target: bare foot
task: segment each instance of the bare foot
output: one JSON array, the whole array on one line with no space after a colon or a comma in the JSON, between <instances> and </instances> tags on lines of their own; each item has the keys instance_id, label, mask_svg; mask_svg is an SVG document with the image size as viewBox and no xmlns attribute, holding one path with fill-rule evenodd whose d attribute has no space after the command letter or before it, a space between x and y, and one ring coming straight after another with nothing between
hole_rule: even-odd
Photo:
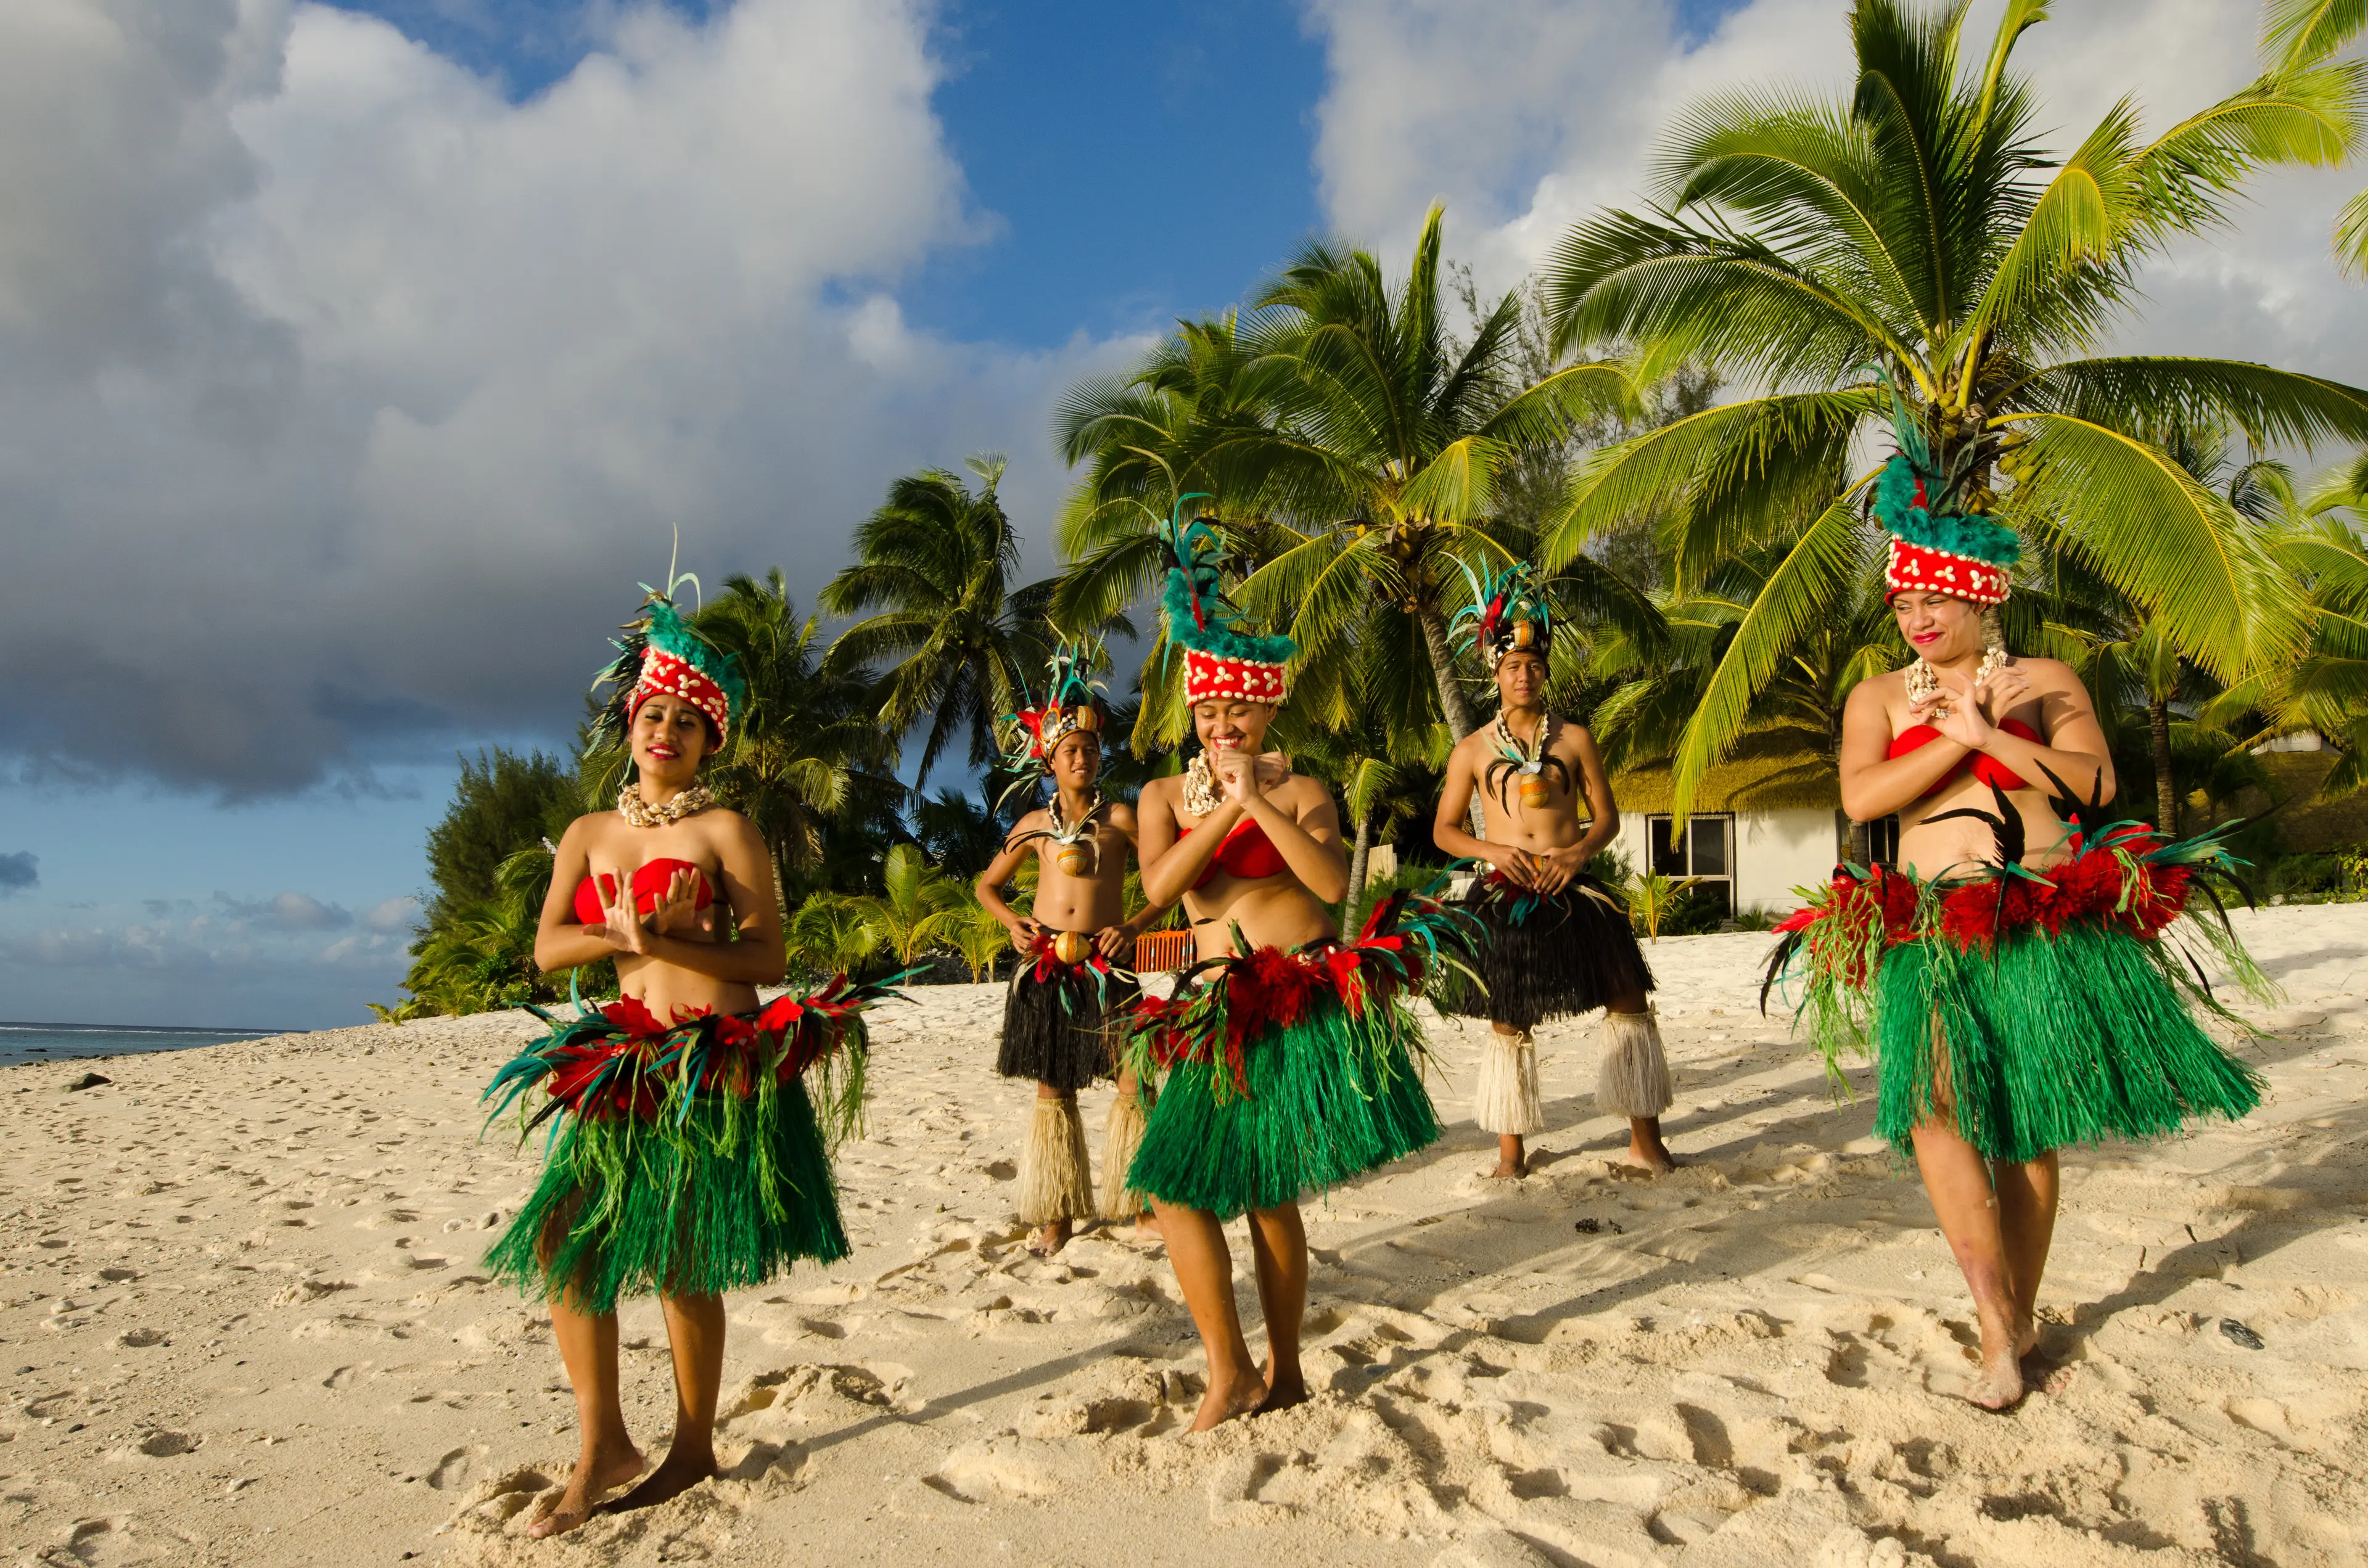
<instances>
[{"instance_id":1,"label":"bare foot","mask_svg":"<svg viewBox=\"0 0 2368 1568\"><path fill-rule=\"evenodd\" d=\"M1253 1414L1263 1408L1268 1391L1262 1379L1246 1375L1235 1382L1221 1383L1213 1376L1190 1431L1197 1433L1209 1430L1227 1420Z\"/></svg>"},{"instance_id":2,"label":"bare foot","mask_svg":"<svg viewBox=\"0 0 2368 1568\"><path fill-rule=\"evenodd\" d=\"M567 1486L552 1508L528 1525L528 1538L539 1540L573 1531L586 1523L602 1494L635 1479L640 1474L644 1461L640 1452L629 1445L616 1452L579 1459L573 1468Z\"/></svg>"},{"instance_id":3,"label":"bare foot","mask_svg":"<svg viewBox=\"0 0 2368 1568\"><path fill-rule=\"evenodd\" d=\"M2019 1363L2009 1358L2001 1362L1986 1361L1981 1374L1967 1392L1968 1401L1979 1407L1995 1412L2005 1412L2020 1402L2026 1391Z\"/></svg>"},{"instance_id":4,"label":"bare foot","mask_svg":"<svg viewBox=\"0 0 2368 1568\"><path fill-rule=\"evenodd\" d=\"M1656 1133L1648 1140L1633 1137L1624 1162L1657 1176L1669 1174L1677 1168L1679 1163Z\"/></svg>"},{"instance_id":5,"label":"bare foot","mask_svg":"<svg viewBox=\"0 0 2368 1568\"><path fill-rule=\"evenodd\" d=\"M2041 1339L2040 1324L2033 1316L2023 1319L2021 1325L2015 1337L2016 1356L2019 1360L2030 1357L2038 1349Z\"/></svg>"},{"instance_id":6,"label":"bare foot","mask_svg":"<svg viewBox=\"0 0 2368 1568\"><path fill-rule=\"evenodd\" d=\"M1063 1249L1070 1239L1072 1227L1067 1220L1062 1220L1039 1227L1032 1233L1026 1244L1026 1250L1037 1257L1050 1257Z\"/></svg>"},{"instance_id":7,"label":"bare foot","mask_svg":"<svg viewBox=\"0 0 2368 1568\"><path fill-rule=\"evenodd\" d=\"M1523 1134L1499 1134L1499 1161L1494 1171L1481 1174L1491 1179L1520 1179L1530 1174Z\"/></svg>"},{"instance_id":8,"label":"bare foot","mask_svg":"<svg viewBox=\"0 0 2368 1568\"><path fill-rule=\"evenodd\" d=\"M1136 1243L1161 1243L1165 1241L1164 1232L1157 1218L1156 1210L1146 1210L1137 1218L1133 1235Z\"/></svg>"},{"instance_id":9,"label":"bare foot","mask_svg":"<svg viewBox=\"0 0 2368 1568\"><path fill-rule=\"evenodd\" d=\"M1976 1406L1994 1411L2005 1411L2021 1400L2026 1387L2019 1360L2032 1325L2002 1307L1994 1316L1988 1310L1978 1312L1982 1346L1982 1369L1966 1396Z\"/></svg>"},{"instance_id":10,"label":"bare foot","mask_svg":"<svg viewBox=\"0 0 2368 1568\"><path fill-rule=\"evenodd\" d=\"M693 1454L677 1446L671 1448L664 1460L642 1483L621 1498L602 1506L601 1512L624 1513L662 1504L720 1472L711 1445Z\"/></svg>"},{"instance_id":11,"label":"bare foot","mask_svg":"<svg viewBox=\"0 0 2368 1568\"><path fill-rule=\"evenodd\" d=\"M1295 1366L1287 1376L1278 1376L1270 1364L1262 1372L1266 1389L1265 1396L1255 1408L1254 1414L1263 1414L1290 1408L1305 1403L1308 1396L1303 1374Z\"/></svg>"}]
</instances>

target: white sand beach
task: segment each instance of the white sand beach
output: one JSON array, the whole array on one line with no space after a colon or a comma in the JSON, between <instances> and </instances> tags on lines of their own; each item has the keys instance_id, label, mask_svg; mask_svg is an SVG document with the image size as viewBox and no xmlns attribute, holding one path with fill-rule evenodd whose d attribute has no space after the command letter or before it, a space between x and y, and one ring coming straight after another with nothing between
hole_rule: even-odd
<instances>
[{"instance_id":1,"label":"white sand beach","mask_svg":"<svg viewBox=\"0 0 2368 1568\"><path fill-rule=\"evenodd\" d=\"M2015 1414L1988 1415L1953 1396L1973 1372L1970 1306L1913 1175L1869 1139L1872 1100L1834 1104L1816 1061L1755 1010L1759 934L1666 939L1651 949L1679 1090L1668 1139L1688 1165L1656 1181L1608 1163L1625 1135L1592 1108L1592 1022L1543 1034L1551 1131L1525 1183L1482 1180L1492 1145L1466 1114L1477 1028L1433 1025L1449 1136L1437 1147L1312 1204L1311 1405L1186 1437L1201 1361L1163 1256L1096 1229L1049 1262L1019 1247L1010 1179L1030 1091L990 1074L997 987L935 988L877 1015L871 1134L840 1165L855 1257L730 1298L723 1481L550 1544L522 1540L526 1513L574 1453L574 1411L543 1313L484 1277L478 1256L531 1182L535 1153L479 1133L478 1089L532 1022L511 1015L356 1028L181 1052L2 1071L0 1562L66 1564L955 1562L973 1567L1242 1561L1491 1568L1747 1565L2362 1563L2368 1547L2368 904L2248 914L2241 928L2291 996L2249 1050L2272 1086L2254 1118L2165 1144L2067 1153L2063 1218L2044 1301L2055 1370ZM658 1312L646 1301L625 1310L628 1409L644 1445L662 1445L672 1397ZM1086 1097L1097 1145L1108 1091ZM112 1084L67 1092L93 1066Z\"/></svg>"}]
</instances>

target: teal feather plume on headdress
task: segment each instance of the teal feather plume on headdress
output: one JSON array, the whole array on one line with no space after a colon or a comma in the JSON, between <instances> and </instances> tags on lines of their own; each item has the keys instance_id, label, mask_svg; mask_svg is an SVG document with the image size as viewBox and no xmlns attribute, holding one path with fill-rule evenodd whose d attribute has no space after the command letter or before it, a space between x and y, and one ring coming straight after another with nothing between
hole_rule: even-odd
<instances>
[{"instance_id":1,"label":"teal feather plume on headdress","mask_svg":"<svg viewBox=\"0 0 2368 1568\"><path fill-rule=\"evenodd\" d=\"M722 691L734 720L745 709L746 689L736 657L715 647L683 619L668 593L641 583L644 597L640 619L623 628L625 636L610 640L619 655L598 673L593 689L610 687L610 696L591 723L588 739L592 751L622 744L632 719L632 699L649 651L654 648L682 661L711 680Z\"/></svg>"},{"instance_id":2,"label":"teal feather plume on headdress","mask_svg":"<svg viewBox=\"0 0 2368 1568\"><path fill-rule=\"evenodd\" d=\"M1535 628L1533 651L1543 653L1551 642L1554 621L1552 601L1536 580L1535 569L1529 562L1516 562L1500 572L1484 574L1459 559L1457 564L1463 573L1474 602L1456 615L1449 626L1450 639L1467 643L1493 666L1499 642L1507 639L1509 628L1525 620Z\"/></svg>"},{"instance_id":3,"label":"teal feather plume on headdress","mask_svg":"<svg viewBox=\"0 0 2368 1568\"><path fill-rule=\"evenodd\" d=\"M1253 634L1239 629L1237 609L1222 593L1222 568L1231 563L1219 538L1205 519L1185 524L1180 515L1186 501L1212 498L1200 492L1179 497L1159 536L1169 563L1163 602L1168 642L1212 655L1272 665L1287 664L1297 649L1289 636Z\"/></svg>"}]
</instances>

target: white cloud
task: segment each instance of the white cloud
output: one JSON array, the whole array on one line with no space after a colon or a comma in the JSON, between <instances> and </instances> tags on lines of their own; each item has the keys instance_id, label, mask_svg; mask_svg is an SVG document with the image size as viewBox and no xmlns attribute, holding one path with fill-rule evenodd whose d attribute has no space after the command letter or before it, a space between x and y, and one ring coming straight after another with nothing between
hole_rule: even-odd
<instances>
[{"instance_id":1,"label":"white cloud","mask_svg":"<svg viewBox=\"0 0 2368 1568\"><path fill-rule=\"evenodd\" d=\"M700 26L654 5L621 6L602 47L548 91L520 105L375 19L272 0L22 0L0 12L0 489L15 535L0 602L0 659L51 673L0 722L0 751L252 791L288 788L394 751L441 748L461 735L564 730L606 629L664 563L673 525L704 581L782 562L807 601L894 472L992 447L1014 453L1008 496L1034 518L1049 516L1060 484L1043 437L1051 399L1101 347L1036 356L942 342L908 329L889 290L930 253L975 233L933 113L924 0L740 0Z\"/></svg>"},{"instance_id":2,"label":"white cloud","mask_svg":"<svg viewBox=\"0 0 2368 1568\"><path fill-rule=\"evenodd\" d=\"M284 933L325 931L343 928L354 923L352 915L341 906L323 902L306 893L285 891L266 901L240 901L218 892L216 901L242 926L266 931Z\"/></svg>"},{"instance_id":3,"label":"white cloud","mask_svg":"<svg viewBox=\"0 0 2368 1568\"><path fill-rule=\"evenodd\" d=\"M409 934L421 906L418 899L407 895L386 899L373 905L361 915L361 923L372 932Z\"/></svg>"},{"instance_id":4,"label":"white cloud","mask_svg":"<svg viewBox=\"0 0 2368 1568\"><path fill-rule=\"evenodd\" d=\"M1575 222L1607 205L1636 206L1649 185L1649 158L1679 108L1730 85L1780 83L1827 92L1843 85L1850 64L1847 9L1839 0L1752 0L1691 52L1681 49L1669 4L1561 6L1550 0L1314 0L1312 10L1327 39L1333 76L1320 112L1316 156L1328 218L1346 233L1379 244L1398 266L1429 199L1449 201L1448 246L1497 289L1519 279ZM2339 278L2328 256L2327 230L2335 206L2368 178L2365 167L2332 173L2286 173L2260 181L2236 233L2185 243L2144 279L2148 299L2127 340L2135 348L2246 357L2356 381L2368 358L2368 293ZM2047 142L2067 151L2115 98L2134 95L2157 131L2250 80L2258 8L2248 0L2091 0L2026 35L2016 62L2039 90ZM1969 53L1987 50L2000 5L1982 0L1965 24Z\"/></svg>"}]
</instances>

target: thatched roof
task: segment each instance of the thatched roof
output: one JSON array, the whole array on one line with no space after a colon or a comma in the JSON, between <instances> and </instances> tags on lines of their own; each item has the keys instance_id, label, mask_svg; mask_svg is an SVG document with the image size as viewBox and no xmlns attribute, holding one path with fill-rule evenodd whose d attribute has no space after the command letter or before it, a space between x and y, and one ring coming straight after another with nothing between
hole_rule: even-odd
<instances>
[{"instance_id":1,"label":"thatched roof","mask_svg":"<svg viewBox=\"0 0 2368 1568\"><path fill-rule=\"evenodd\" d=\"M1791 746L1757 750L1747 742L1737 755L1710 770L1696 791L1692 810L1704 812L1759 812L1793 809L1839 810L1839 776L1827 756ZM1623 771L1611 779L1613 797L1623 813L1668 812L1672 808L1671 771L1665 765Z\"/></svg>"}]
</instances>

